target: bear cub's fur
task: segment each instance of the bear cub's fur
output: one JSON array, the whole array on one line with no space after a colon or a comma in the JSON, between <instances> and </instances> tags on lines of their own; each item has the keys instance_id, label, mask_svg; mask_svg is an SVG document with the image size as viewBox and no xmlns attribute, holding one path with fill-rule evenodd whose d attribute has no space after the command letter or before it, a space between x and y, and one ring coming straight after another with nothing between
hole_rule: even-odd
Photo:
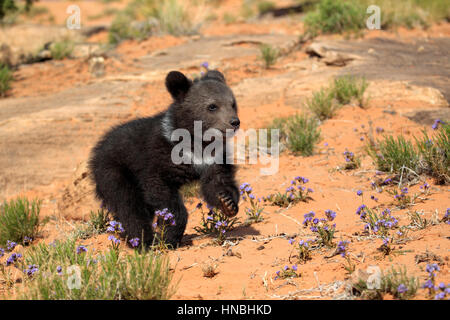
<instances>
[{"instance_id":1,"label":"bear cub's fur","mask_svg":"<svg viewBox=\"0 0 450 320\"><path fill-rule=\"evenodd\" d=\"M98 143L92 151L89 166L95 185L96 196L102 203L122 224L129 239L136 237L141 238L146 245L152 244L153 238L152 224L155 211L167 208L174 216L176 226L169 226L164 240L174 247L180 244L187 222L188 214L179 191L182 185L195 181L200 181L201 194L208 205L220 209L229 216L235 216L238 211L239 192L235 179L235 168L233 164L227 164L225 153L222 163L182 164L174 164L171 158L171 153L175 143L169 138L175 129L186 129L194 137L194 121L202 121L202 131L213 128L224 134L231 129L235 131L239 128L236 100L231 90L227 85L223 74L215 70L210 70L202 78L192 81L180 72L174 70L168 74L165 81L167 89L173 98L173 102L167 110L152 117L140 118L112 128ZM225 137L220 143L226 145ZM203 149L208 144L202 143Z\"/></svg>"}]
</instances>

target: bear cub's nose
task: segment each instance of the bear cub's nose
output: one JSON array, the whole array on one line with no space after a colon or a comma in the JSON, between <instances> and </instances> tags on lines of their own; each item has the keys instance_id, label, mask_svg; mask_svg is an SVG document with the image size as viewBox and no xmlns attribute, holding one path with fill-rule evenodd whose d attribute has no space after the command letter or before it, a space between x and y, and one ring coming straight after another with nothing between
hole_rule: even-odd
<instances>
[{"instance_id":1,"label":"bear cub's nose","mask_svg":"<svg viewBox=\"0 0 450 320\"><path fill-rule=\"evenodd\" d=\"M231 125L237 129L238 127L239 129L240 124L240 120L237 118L232 118L230 122Z\"/></svg>"}]
</instances>

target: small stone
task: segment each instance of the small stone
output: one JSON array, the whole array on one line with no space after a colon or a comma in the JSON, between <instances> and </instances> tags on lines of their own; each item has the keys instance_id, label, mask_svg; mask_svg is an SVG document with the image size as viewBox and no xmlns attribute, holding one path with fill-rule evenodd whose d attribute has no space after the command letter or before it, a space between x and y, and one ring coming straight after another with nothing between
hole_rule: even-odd
<instances>
[{"instance_id":1,"label":"small stone","mask_svg":"<svg viewBox=\"0 0 450 320\"><path fill-rule=\"evenodd\" d=\"M103 76L105 73L105 67L104 58L102 57L94 57L89 60L89 72L94 75L94 76L99 77Z\"/></svg>"}]
</instances>

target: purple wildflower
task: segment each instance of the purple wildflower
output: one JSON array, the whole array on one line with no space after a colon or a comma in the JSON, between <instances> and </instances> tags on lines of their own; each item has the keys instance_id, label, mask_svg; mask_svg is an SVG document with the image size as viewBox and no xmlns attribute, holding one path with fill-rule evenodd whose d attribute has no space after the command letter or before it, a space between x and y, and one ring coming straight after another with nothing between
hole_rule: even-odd
<instances>
[{"instance_id":1,"label":"purple wildflower","mask_svg":"<svg viewBox=\"0 0 450 320\"><path fill-rule=\"evenodd\" d=\"M434 288L434 285L431 279L427 280L422 286L422 288L427 288L429 289Z\"/></svg>"},{"instance_id":2,"label":"purple wildflower","mask_svg":"<svg viewBox=\"0 0 450 320\"><path fill-rule=\"evenodd\" d=\"M26 245L30 244L33 240L31 237L25 236L23 239L23 244Z\"/></svg>"},{"instance_id":3,"label":"purple wildflower","mask_svg":"<svg viewBox=\"0 0 450 320\"><path fill-rule=\"evenodd\" d=\"M408 289L407 288L404 284L400 284L397 288L397 292L401 294L407 292Z\"/></svg>"},{"instance_id":4,"label":"purple wildflower","mask_svg":"<svg viewBox=\"0 0 450 320\"><path fill-rule=\"evenodd\" d=\"M439 293L435 296L435 300L442 300L444 299L446 295L445 292L441 292Z\"/></svg>"},{"instance_id":5,"label":"purple wildflower","mask_svg":"<svg viewBox=\"0 0 450 320\"><path fill-rule=\"evenodd\" d=\"M23 256L19 253L12 253L8 259L7 258L6 265L8 266L15 263L19 259Z\"/></svg>"},{"instance_id":6,"label":"purple wildflower","mask_svg":"<svg viewBox=\"0 0 450 320\"><path fill-rule=\"evenodd\" d=\"M432 127L433 130L437 130L439 126L439 124L444 124L446 123L439 119L436 119L433 124Z\"/></svg>"},{"instance_id":7,"label":"purple wildflower","mask_svg":"<svg viewBox=\"0 0 450 320\"><path fill-rule=\"evenodd\" d=\"M7 240L7 242L6 247L8 251L10 251L14 250L14 249L17 245L17 243L9 240Z\"/></svg>"},{"instance_id":8,"label":"purple wildflower","mask_svg":"<svg viewBox=\"0 0 450 320\"><path fill-rule=\"evenodd\" d=\"M87 252L87 248L85 246L81 245L79 246L78 246L76 250L77 254L80 254L84 252Z\"/></svg>"},{"instance_id":9,"label":"purple wildflower","mask_svg":"<svg viewBox=\"0 0 450 320\"><path fill-rule=\"evenodd\" d=\"M24 269L23 272L27 274L30 277L34 275L39 269L39 266L34 264L30 265L28 265L27 269Z\"/></svg>"},{"instance_id":10,"label":"purple wildflower","mask_svg":"<svg viewBox=\"0 0 450 320\"><path fill-rule=\"evenodd\" d=\"M336 212L335 212L331 210L325 210L325 212L326 216L329 221L333 221L336 217Z\"/></svg>"},{"instance_id":11,"label":"purple wildflower","mask_svg":"<svg viewBox=\"0 0 450 320\"><path fill-rule=\"evenodd\" d=\"M59 275L63 274L62 273L62 267L61 266L57 266L56 270Z\"/></svg>"},{"instance_id":12,"label":"purple wildflower","mask_svg":"<svg viewBox=\"0 0 450 320\"><path fill-rule=\"evenodd\" d=\"M113 220L109 222L109 226L107 227L107 231L109 232L118 233L122 233L126 230L124 230L121 223Z\"/></svg>"},{"instance_id":13,"label":"purple wildflower","mask_svg":"<svg viewBox=\"0 0 450 320\"><path fill-rule=\"evenodd\" d=\"M346 257L347 253L347 252L349 241L340 241L337 246L337 248L336 252L342 256L342 257Z\"/></svg>"}]
</instances>

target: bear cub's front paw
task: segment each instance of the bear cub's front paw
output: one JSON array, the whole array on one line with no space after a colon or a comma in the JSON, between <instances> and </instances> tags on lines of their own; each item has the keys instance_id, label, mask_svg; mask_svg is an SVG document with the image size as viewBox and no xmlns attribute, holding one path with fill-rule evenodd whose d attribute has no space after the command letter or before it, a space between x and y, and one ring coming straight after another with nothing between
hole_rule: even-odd
<instances>
[{"instance_id":1,"label":"bear cub's front paw","mask_svg":"<svg viewBox=\"0 0 450 320\"><path fill-rule=\"evenodd\" d=\"M219 199L221 204L221 209L224 213L226 215L230 217L231 217L235 216L238 212L238 206L232 198L232 197L224 192L220 192L218 196Z\"/></svg>"}]
</instances>

